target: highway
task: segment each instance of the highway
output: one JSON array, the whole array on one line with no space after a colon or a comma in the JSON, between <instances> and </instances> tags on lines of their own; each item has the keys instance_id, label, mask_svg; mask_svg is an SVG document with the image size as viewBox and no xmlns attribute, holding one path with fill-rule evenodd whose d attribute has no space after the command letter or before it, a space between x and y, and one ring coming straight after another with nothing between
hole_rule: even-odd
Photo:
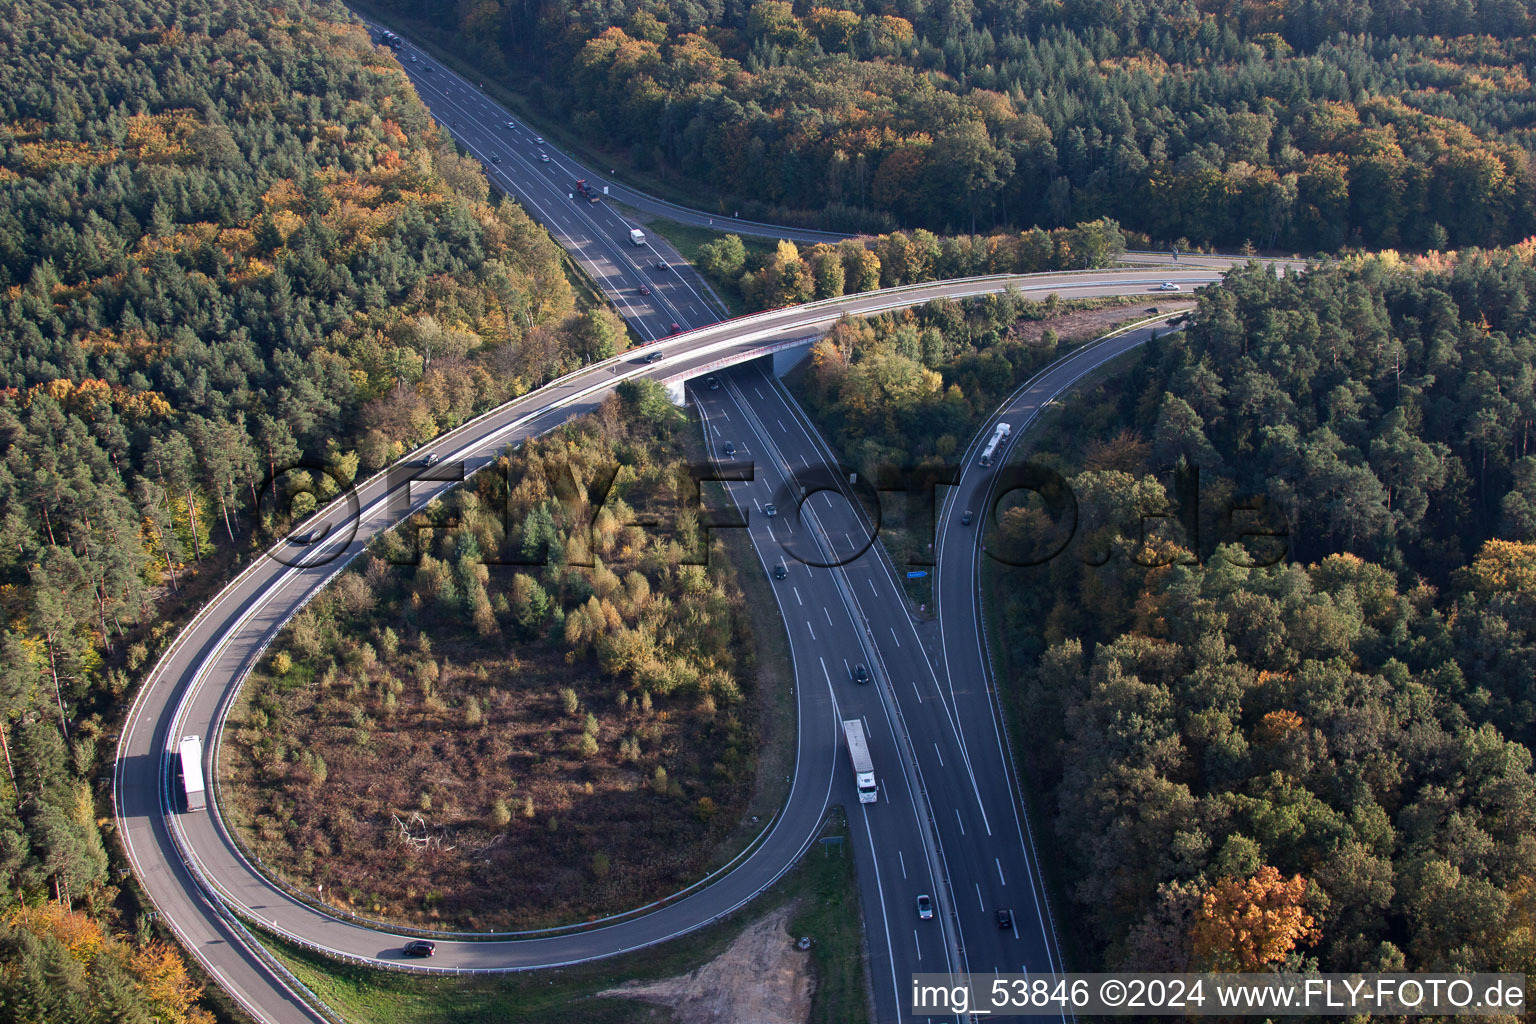
<instances>
[{"instance_id":1,"label":"highway","mask_svg":"<svg viewBox=\"0 0 1536 1024\"><path fill-rule=\"evenodd\" d=\"M586 179L600 190L607 188L606 196L639 211L689 225L733 232L739 235L790 240L803 243L836 242L852 236L842 233L741 219L733 214L713 213L663 200L622 182L616 174L586 167L546 141L538 142L539 135L487 97L479 85L441 64L435 56L404 38L397 55L425 101L461 142L473 138L481 145L491 145L499 133L482 134L469 121L489 111L484 127L505 128L530 160L540 163L551 181L568 190L577 178ZM358 15L375 35L386 26ZM506 155L504 150L488 150L489 155ZM539 158L541 152L549 156L547 164Z\"/></svg>"},{"instance_id":2,"label":"highway","mask_svg":"<svg viewBox=\"0 0 1536 1024\"><path fill-rule=\"evenodd\" d=\"M1049 970L1061 965L982 666L952 663L910 619L894 571L877 547L843 567L818 568L787 556L785 544L814 563L854 545L858 517L838 497L818 494L798 517L792 475L828 464L831 455L775 381L755 367L722 372L777 344L825 330L836 318L1016 288L1034 297L1150 294L1169 279L1188 289L1216 280L1221 269L1191 265L974 279L888 289L719 323L703 282L653 235L645 248L628 244L629 224L605 202L587 203L570 196L576 177L594 178L465 83L406 45L401 58L433 113L578 260L644 340L661 339L662 362L647 365L632 352L590 366L466 424L429 447L444 459L435 471L385 473L358 485L354 516L341 504L316 519L331 532L306 549L281 544L223 590L182 633L141 687L121 737L115 790L119 831L130 861L153 904L189 949L256 1019L283 1022L321 1019L248 941L233 915L342 958L434 970L513 970L575 962L641 947L701 926L743 905L796 861L833 802L848 808L863 895L878 1021L903 1020L903 976L916 970ZM372 538L450 487L442 468L475 472L507 446L594 408L619 380L639 376L690 381L711 445L731 440L757 470L751 483L731 484L765 571L782 560L789 576L774 584L794 657L799 728L795 775L787 805L752 851L711 884L645 914L606 924L520 938L440 942L431 962L402 962L397 951L404 938L387 927L343 919L268 881L231 840L213 800L207 813L175 813L171 750L181 735L205 736L210 779L222 719L242 680L275 632ZM865 720L882 789L878 804L858 805L837 726L845 716ZM919 892L933 895L940 911L933 921L918 922L914 901ZM944 529L941 568L947 574L962 561ZM700 390L694 377L718 371L724 387ZM874 685L851 682L850 666L868 665ZM995 912L1012 909L1013 928L998 929ZM946 600L964 581L940 580ZM768 500L784 511L774 518L762 513Z\"/></svg>"},{"instance_id":3,"label":"highway","mask_svg":"<svg viewBox=\"0 0 1536 1024\"><path fill-rule=\"evenodd\" d=\"M181 634L142 686L120 738L116 790L119 831L131 864L156 908L196 957L262 1021L313 1020L219 911L216 902L295 940L363 961L391 961L402 939L394 933L334 919L272 886L233 846L213 805L208 813L176 814L171 810L172 747L180 735L217 736L217 723L262 645L344 562L340 559L309 569L264 556L227 587ZM662 343L663 361L648 365L628 354L600 362L470 422L434 443L431 449L472 473L508 444L593 408L616 382L631 376L688 377L725 361L749 359L766 345L826 328L839 317L1016 288L1033 295L1088 296L1147 292L1168 274L1119 270L947 282L881 291L776 311L692 331ZM850 804L852 794L828 790L842 752L835 736L833 702L850 684L795 649L800 731L796 776L788 804L765 842L725 877L662 910L600 929L520 941L440 943L432 969L517 969L610 955L700 926L748 900L792 864L817 825L830 798ZM354 556L377 533L452 485L452 481L410 482L379 475L357 487L358 526L313 545L323 553L345 542L344 557ZM1178 279L1188 288L1217 279L1211 271L1182 270ZM349 509L338 504L316 521L341 531ZM892 801L899 797L894 772L881 770ZM203 885L220 894L220 902L205 899ZM887 905L911 906L907 892ZM871 660L886 687L891 676ZM283 547L288 562L304 553ZM753 531L769 529L754 516ZM876 747L875 757L894 756Z\"/></svg>"}]
</instances>

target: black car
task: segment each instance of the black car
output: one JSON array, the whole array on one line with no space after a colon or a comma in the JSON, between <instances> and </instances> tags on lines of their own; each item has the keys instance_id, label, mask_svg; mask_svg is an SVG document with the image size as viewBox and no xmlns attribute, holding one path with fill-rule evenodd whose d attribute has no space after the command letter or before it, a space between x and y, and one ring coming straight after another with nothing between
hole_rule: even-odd
<instances>
[{"instance_id":1,"label":"black car","mask_svg":"<svg viewBox=\"0 0 1536 1024\"><path fill-rule=\"evenodd\" d=\"M776 580L784 580L787 576L787 569L782 563L774 566L773 575Z\"/></svg>"},{"instance_id":2,"label":"black car","mask_svg":"<svg viewBox=\"0 0 1536 1024\"><path fill-rule=\"evenodd\" d=\"M722 449L725 456L730 457L734 456L736 453L736 448L733 442L727 442Z\"/></svg>"},{"instance_id":3,"label":"black car","mask_svg":"<svg viewBox=\"0 0 1536 1024\"><path fill-rule=\"evenodd\" d=\"M497 155L493 155L492 159L494 163L501 163L501 158Z\"/></svg>"},{"instance_id":4,"label":"black car","mask_svg":"<svg viewBox=\"0 0 1536 1024\"><path fill-rule=\"evenodd\" d=\"M659 271L666 271L670 269L670 267L668 263L664 261L657 261L652 264L653 268Z\"/></svg>"},{"instance_id":5,"label":"black car","mask_svg":"<svg viewBox=\"0 0 1536 1024\"><path fill-rule=\"evenodd\" d=\"M853 670L852 677L853 681L858 684L866 684L870 682L870 675L864 664L858 664Z\"/></svg>"},{"instance_id":6,"label":"black car","mask_svg":"<svg viewBox=\"0 0 1536 1024\"><path fill-rule=\"evenodd\" d=\"M406 943L401 950L406 956L429 957L435 955L435 944L427 940L414 940Z\"/></svg>"},{"instance_id":7,"label":"black car","mask_svg":"<svg viewBox=\"0 0 1536 1024\"><path fill-rule=\"evenodd\" d=\"M1013 926L1013 920L1011 910L1007 909L999 909L996 915L997 922L1000 929L1011 930Z\"/></svg>"},{"instance_id":8,"label":"black car","mask_svg":"<svg viewBox=\"0 0 1536 1024\"><path fill-rule=\"evenodd\" d=\"M659 351L651 351L645 358L645 362L648 364L653 364L663 358L663 353Z\"/></svg>"},{"instance_id":9,"label":"black car","mask_svg":"<svg viewBox=\"0 0 1536 1024\"><path fill-rule=\"evenodd\" d=\"M706 384L709 390L717 390L721 387L718 380L715 376L706 377Z\"/></svg>"}]
</instances>

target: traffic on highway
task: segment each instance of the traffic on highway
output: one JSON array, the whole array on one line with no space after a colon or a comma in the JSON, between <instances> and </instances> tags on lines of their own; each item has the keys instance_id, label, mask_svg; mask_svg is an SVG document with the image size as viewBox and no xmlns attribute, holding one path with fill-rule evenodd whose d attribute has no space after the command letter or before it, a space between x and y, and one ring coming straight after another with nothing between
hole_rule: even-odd
<instances>
[{"instance_id":1,"label":"traffic on highway","mask_svg":"<svg viewBox=\"0 0 1536 1024\"><path fill-rule=\"evenodd\" d=\"M848 812L869 949L877 1020L912 1020L903 991L914 972L1058 972L1064 963L991 674L977 588L981 555L969 516L988 505L991 463L1000 462L1050 400L1101 365L1147 340L1167 317L1080 348L1043 371L1010 399L970 449L940 516L935 548L936 616L915 616L888 555L872 539L862 506L845 493L847 472L779 382L767 353L807 343L840 317L1011 290L1030 296L1111 296L1194 289L1218 279L1225 264L1161 263L1149 267L966 279L853 295L722 322L723 304L670 244L614 204L708 226L713 216L653 200L583 166L409 41L385 40L442 126L561 243L650 349L597 362L461 426L358 487L252 565L209 602L164 655L138 696L121 736L115 785L120 834L139 880L168 925L253 1018L277 1022L325 1020L324 1008L248 934L251 925L350 961L429 971L502 971L570 964L656 944L722 918L765 890L799 859L832 804ZM663 381L694 407L716 460L751 464L751 478L725 484L772 586L792 654L798 727L792 787L786 804L738 859L669 900L590 925L517 935L406 934L275 882L235 844L219 814L216 765L222 724L236 692L277 631L376 536L495 459L503 449L595 408L620 381L643 376ZM771 228L778 236L813 241L841 236ZM807 481L831 481L805 499Z\"/></svg>"}]
</instances>

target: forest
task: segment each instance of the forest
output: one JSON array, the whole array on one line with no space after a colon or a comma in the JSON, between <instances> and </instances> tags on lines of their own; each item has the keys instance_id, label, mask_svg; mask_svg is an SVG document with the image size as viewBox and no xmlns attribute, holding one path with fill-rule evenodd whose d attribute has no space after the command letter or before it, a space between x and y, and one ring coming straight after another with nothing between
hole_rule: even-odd
<instances>
[{"instance_id":1,"label":"forest","mask_svg":"<svg viewBox=\"0 0 1536 1024\"><path fill-rule=\"evenodd\" d=\"M1526 0L1457 4L1428 0L1368 4L1321 0L1295 4L972 0L828 0L818 3L777 0L626 0L610 3L378 0L378 6L528 95L552 122L693 200L715 196L717 210L861 233L920 228L949 233L1064 226L1108 216L1153 239L1314 252L1349 246L1425 250L1513 243L1534 229L1532 11Z\"/></svg>"},{"instance_id":2,"label":"forest","mask_svg":"<svg viewBox=\"0 0 1536 1024\"><path fill-rule=\"evenodd\" d=\"M369 917L432 927L516 931L631 909L670 894L705 874L716 847L735 827L756 784L755 646L734 572L716 541L705 560L698 493L682 444L687 421L656 382L628 382L596 412L524 445L379 541L361 568L347 571L286 627L232 712L222 771L227 814L244 846L300 892L322 885L332 905Z\"/></svg>"},{"instance_id":3,"label":"forest","mask_svg":"<svg viewBox=\"0 0 1536 1024\"><path fill-rule=\"evenodd\" d=\"M1032 567L994 567L988 594L1001 619L1012 716L1034 738L1025 755L1039 810L1063 856L1057 872L1075 942L1107 969L1518 970L1532 966L1532 893L1536 891L1533 646L1536 636L1536 454L1533 443L1536 247L1418 258L1372 257L1281 278L1254 265L1203 291L1189 329L1149 343L1135 365L1082 390L1035 443L1027 458L1063 473L1076 500L1077 534L1058 555ZM1005 503L993 531L1060 540L1067 515L1040 503ZM1238 534L1227 511L1260 497L1286 533L1279 559ZM1180 519L1176 473L1198 467L1199 517Z\"/></svg>"},{"instance_id":4,"label":"forest","mask_svg":"<svg viewBox=\"0 0 1536 1024\"><path fill-rule=\"evenodd\" d=\"M939 237L925 229L884 234L872 239L847 239L836 244L816 243L802 252L794 242L780 239L771 254L751 255L739 236L730 233L699 247L698 268L718 285L740 297L750 312L907 284L991 274L1025 274L1056 270L1095 269L1114 265L1126 251L1126 238L1114 221L1106 218L1048 232L1037 227L1019 234L1003 233Z\"/></svg>"},{"instance_id":5,"label":"forest","mask_svg":"<svg viewBox=\"0 0 1536 1024\"><path fill-rule=\"evenodd\" d=\"M99 774L111 758L122 701L186 614L264 541L254 510L264 482L301 458L326 460L343 478L372 470L481 409L623 344L623 325L606 309L580 310L555 243L514 204L493 201L480 170L437 132L398 66L339 5L236 1L86 5L20 0L0 20L0 662L0 892L17 911L0 919L0 1000L29 1020L199 1019L169 995L197 988L166 964L107 859L110 812Z\"/></svg>"}]
</instances>

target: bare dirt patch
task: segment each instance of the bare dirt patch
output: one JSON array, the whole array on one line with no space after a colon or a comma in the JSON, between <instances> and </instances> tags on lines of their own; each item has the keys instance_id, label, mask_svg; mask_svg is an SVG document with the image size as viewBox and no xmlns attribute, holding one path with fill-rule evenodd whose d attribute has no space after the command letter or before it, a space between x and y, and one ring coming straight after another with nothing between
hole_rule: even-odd
<instances>
[{"instance_id":1,"label":"bare dirt patch","mask_svg":"<svg viewBox=\"0 0 1536 1024\"><path fill-rule=\"evenodd\" d=\"M670 1007L678 1024L806 1024L811 1010L812 979L809 953L798 950L786 927L795 907L786 905L751 925L721 954L693 972L655 982L626 984L598 994L605 996L620 996Z\"/></svg>"},{"instance_id":2,"label":"bare dirt patch","mask_svg":"<svg viewBox=\"0 0 1536 1024\"><path fill-rule=\"evenodd\" d=\"M1071 343L1090 340L1104 334L1119 324L1149 316L1153 308L1163 313L1194 309L1195 300L1187 298L1170 301L1149 297L1147 301L1112 305L1086 310L1076 310L1046 319L1020 321L1013 330L1014 336L1025 341L1039 341L1047 330L1055 331L1063 343Z\"/></svg>"}]
</instances>

